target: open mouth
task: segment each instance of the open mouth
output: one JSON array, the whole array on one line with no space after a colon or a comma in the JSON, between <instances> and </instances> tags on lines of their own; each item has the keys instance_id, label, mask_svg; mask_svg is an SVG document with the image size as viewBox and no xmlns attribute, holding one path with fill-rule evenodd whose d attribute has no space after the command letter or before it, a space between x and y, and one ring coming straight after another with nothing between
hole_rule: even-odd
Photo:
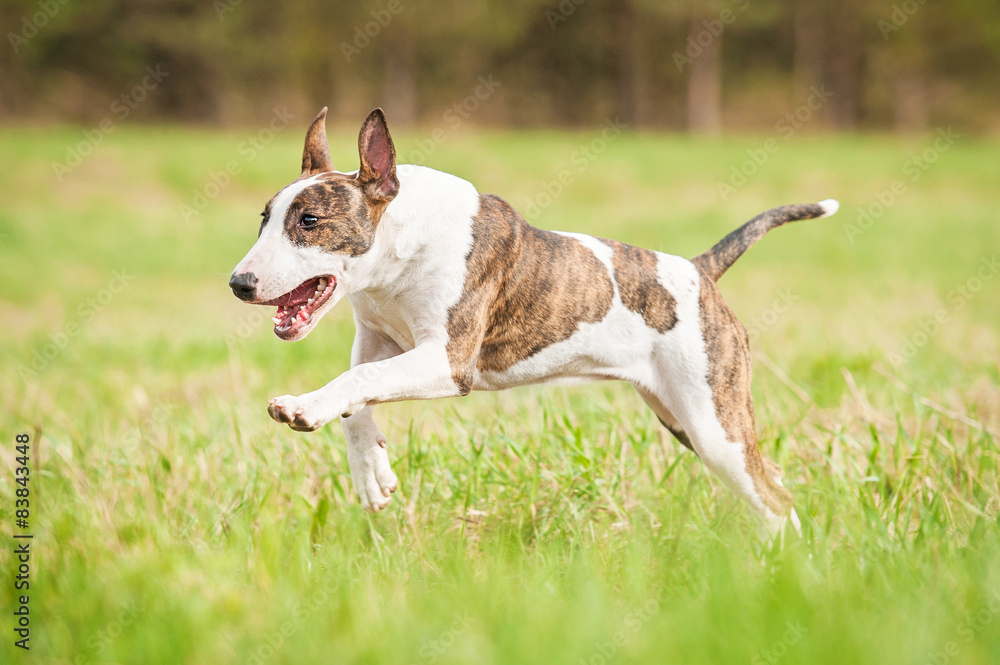
<instances>
[{"instance_id":1,"label":"open mouth","mask_svg":"<svg viewBox=\"0 0 1000 665\"><path fill-rule=\"evenodd\" d=\"M289 339L295 336L299 331L313 323L313 315L329 298L336 288L336 278L331 275L312 279L305 282L291 291L277 298L261 303L265 305L276 305L278 309L272 320L275 324L274 331L277 336L283 339Z\"/></svg>"}]
</instances>

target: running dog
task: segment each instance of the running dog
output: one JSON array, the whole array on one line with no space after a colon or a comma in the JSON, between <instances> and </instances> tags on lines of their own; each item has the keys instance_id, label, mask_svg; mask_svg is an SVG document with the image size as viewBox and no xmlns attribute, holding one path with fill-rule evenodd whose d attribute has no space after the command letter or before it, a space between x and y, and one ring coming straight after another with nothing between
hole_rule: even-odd
<instances>
[{"instance_id":1,"label":"running dog","mask_svg":"<svg viewBox=\"0 0 1000 665\"><path fill-rule=\"evenodd\" d=\"M373 418L373 406L385 402L463 396L474 390L499 390L528 384L574 380L618 380L630 382L665 427L754 509L772 534L789 519L799 528L789 492L781 485L779 466L760 457L751 397L751 360L747 333L723 299L715 284L728 268L769 230L789 222L833 215L837 201L784 206L762 213L692 260L635 247L614 240L536 229L499 196L479 193L467 180L423 166L398 164L383 110L375 109L365 120L359 134L360 169L341 173L330 161L323 108L306 133L301 175L265 204L257 242L235 268L229 284L236 296L247 303L277 307L273 332L284 341L301 341L342 297L350 298L356 326L350 369L313 393L275 397L267 405L271 418L298 431L313 431L340 417L344 429L352 478L363 508L376 512L386 507L397 484L386 450L386 439Z\"/></svg>"}]
</instances>

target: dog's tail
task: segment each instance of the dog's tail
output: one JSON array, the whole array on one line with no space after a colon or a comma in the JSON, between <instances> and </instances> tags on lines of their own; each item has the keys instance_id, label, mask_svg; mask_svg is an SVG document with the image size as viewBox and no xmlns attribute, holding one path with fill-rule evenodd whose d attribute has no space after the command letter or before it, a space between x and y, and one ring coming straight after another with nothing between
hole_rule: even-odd
<instances>
[{"instance_id":1,"label":"dog's tail","mask_svg":"<svg viewBox=\"0 0 1000 665\"><path fill-rule=\"evenodd\" d=\"M730 268L743 253L772 229L790 222L830 216L837 212L840 204L832 198L816 203L787 205L772 209L758 215L736 230L726 236L708 251L691 260L702 271L716 282Z\"/></svg>"}]
</instances>

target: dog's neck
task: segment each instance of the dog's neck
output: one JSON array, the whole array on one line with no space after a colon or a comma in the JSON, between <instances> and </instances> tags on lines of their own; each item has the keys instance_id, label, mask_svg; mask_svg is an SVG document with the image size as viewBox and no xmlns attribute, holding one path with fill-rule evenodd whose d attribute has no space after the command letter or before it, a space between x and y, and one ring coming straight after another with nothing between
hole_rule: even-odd
<instances>
[{"instance_id":1,"label":"dog's neck","mask_svg":"<svg viewBox=\"0 0 1000 665\"><path fill-rule=\"evenodd\" d=\"M362 291L377 302L406 290L435 267L445 246L454 244L455 236L469 234L469 221L479 207L479 194L472 184L458 177L423 166L405 164L397 167L400 188L396 197L386 208L379 222L374 244L370 251L357 259L363 275L351 288L352 292Z\"/></svg>"}]
</instances>

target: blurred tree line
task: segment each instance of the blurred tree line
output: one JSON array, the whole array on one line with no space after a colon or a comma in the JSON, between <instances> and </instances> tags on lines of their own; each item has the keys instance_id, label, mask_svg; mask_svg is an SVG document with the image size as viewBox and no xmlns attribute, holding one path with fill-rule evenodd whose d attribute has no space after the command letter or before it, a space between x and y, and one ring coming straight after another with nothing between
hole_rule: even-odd
<instances>
[{"instance_id":1,"label":"blurred tree line","mask_svg":"<svg viewBox=\"0 0 1000 665\"><path fill-rule=\"evenodd\" d=\"M252 2L248 0L0 0L0 14L6 42L0 49L0 116L8 119L92 123L126 113L140 119L223 124L261 122L280 106L308 116L326 104L335 118L357 122L372 106L383 105L393 124L439 123L448 115L486 125L561 126L599 123L616 116L629 125L706 133L774 128L778 122L810 122L810 129L918 131L949 123L980 133L997 129L1000 84L1000 6L991 0L543 0L385 0ZM148 72L157 68L164 76L151 86Z\"/></svg>"}]
</instances>

